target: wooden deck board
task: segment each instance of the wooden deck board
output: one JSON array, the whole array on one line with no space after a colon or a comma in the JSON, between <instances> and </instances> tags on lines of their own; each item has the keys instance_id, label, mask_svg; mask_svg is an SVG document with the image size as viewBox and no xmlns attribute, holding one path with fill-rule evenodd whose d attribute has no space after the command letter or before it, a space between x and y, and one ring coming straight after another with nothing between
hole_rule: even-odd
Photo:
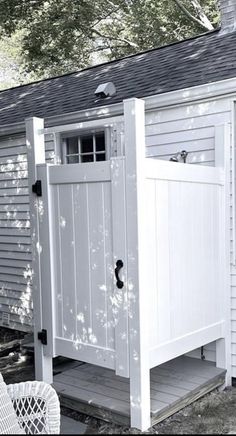
<instances>
[{"instance_id":1,"label":"wooden deck board","mask_svg":"<svg viewBox=\"0 0 236 436\"><path fill-rule=\"evenodd\" d=\"M119 424L129 425L129 380L115 375L114 371L89 364L82 365L78 363L78 365L68 366L68 369L64 368L62 372L54 376L54 386L60 396L61 404L72 409L109 421L115 422ZM151 415L153 424L159 422L202 396L208 392L224 383L224 379L225 371L216 367L211 363L187 357L181 357L151 370Z\"/></svg>"}]
</instances>

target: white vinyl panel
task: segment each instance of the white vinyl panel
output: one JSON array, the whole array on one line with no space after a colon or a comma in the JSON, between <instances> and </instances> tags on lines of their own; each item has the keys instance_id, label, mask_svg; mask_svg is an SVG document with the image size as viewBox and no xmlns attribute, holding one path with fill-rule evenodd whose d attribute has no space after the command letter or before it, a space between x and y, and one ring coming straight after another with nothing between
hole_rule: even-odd
<instances>
[{"instance_id":1,"label":"white vinyl panel","mask_svg":"<svg viewBox=\"0 0 236 436\"><path fill-rule=\"evenodd\" d=\"M63 337L71 340L75 340L76 324L76 312L75 289L75 267L74 242L73 219L73 200L72 185L59 185L59 220L58 224L60 228L61 272L62 285L63 317Z\"/></svg>"},{"instance_id":2,"label":"white vinyl panel","mask_svg":"<svg viewBox=\"0 0 236 436\"><path fill-rule=\"evenodd\" d=\"M210 161L208 162L201 162L201 166L214 167L215 167L215 162L214 161ZM193 165L195 165L194 162Z\"/></svg>"},{"instance_id":3,"label":"white vinyl panel","mask_svg":"<svg viewBox=\"0 0 236 436\"><path fill-rule=\"evenodd\" d=\"M170 245L171 261L170 265L171 283L171 299L173 307L172 325L172 329L174 337L182 336L183 334L187 333L190 327L189 322L190 312L194 322L196 308L194 304L194 297L193 283L195 279L192 269L192 245L191 231L192 225L190 213L186 210L185 203L191 208L189 201L191 198L191 191L189 196L185 186L180 182L174 182L169 184L170 194ZM186 289L189 273L189 269L193 273L192 280L190 284L189 292L185 295L184 290ZM182 191L185 188L185 192ZM197 233L197 228L195 230Z\"/></svg>"},{"instance_id":4,"label":"white vinyl panel","mask_svg":"<svg viewBox=\"0 0 236 436\"><path fill-rule=\"evenodd\" d=\"M157 289L158 297L157 301L158 307L158 342L160 343L165 342L171 339L172 332L171 329L171 287L170 260L169 231L169 189L168 182L164 181L156 181L155 185L156 225L157 264Z\"/></svg>"},{"instance_id":5,"label":"white vinyl panel","mask_svg":"<svg viewBox=\"0 0 236 436\"><path fill-rule=\"evenodd\" d=\"M75 184L73 187L74 209L75 246L76 252L75 260L76 280L76 312L77 334L76 341L80 343L88 343L89 339L89 333L92 329L91 318L91 293L90 272L89 239L89 230L88 228L89 222L87 198L87 194L88 186L85 184Z\"/></svg>"},{"instance_id":6,"label":"white vinyl panel","mask_svg":"<svg viewBox=\"0 0 236 436\"><path fill-rule=\"evenodd\" d=\"M50 184L65 183L77 183L96 182L100 180L106 181L110 181L111 175L110 169L110 165L109 161L104 161L102 162L96 162L84 163L80 166L78 172L78 164L70 164L70 170L68 171L67 165L52 165L50 169Z\"/></svg>"},{"instance_id":7,"label":"white vinyl panel","mask_svg":"<svg viewBox=\"0 0 236 436\"><path fill-rule=\"evenodd\" d=\"M189 332L202 328L218 321L220 315L217 310L217 304L219 304L219 291L217 283L217 273L215 270L218 263L218 254L219 250L214 244L215 236L218 231L218 225L217 220L218 210L214 207L217 202L215 192L217 188L215 187L185 183L171 182L170 195L170 215L171 219L170 228L170 247L171 259L170 270L172 287L171 288L171 299L173 307L173 333L175 337L181 336ZM216 215L216 221L212 219L212 214Z\"/></svg>"},{"instance_id":8,"label":"white vinyl panel","mask_svg":"<svg viewBox=\"0 0 236 436\"><path fill-rule=\"evenodd\" d=\"M114 276L113 253L112 223L112 219L111 188L111 183L109 182L103 184L104 202L103 212L104 216L103 218L104 222L104 257L105 265L106 283L105 287L106 293L106 305L107 319L106 336L107 348L115 350L115 341L114 318L113 309L112 305Z\"/></svg>"},{"instance_id":9,"label":"white vinyl panel","mask_svg":"<svg viewBox=\"0 0 236 436\"><path fill-rule=\"evenodd\" d=\"M111 204L111 216L112 220L111 224L112 230L112 239L113 261L112 271L110 271L111 277L111 281L113 285L112 307L115 329L116 373L122 377L129 377L129 358L128 307L128 285L127 281L128 275L127 237L126 218L126 192L124 172L125 170L125 162L124 158L113 158L111 162L111 173L112 177L111 186L111 195L112 199ZM123 286L119 288L115 274L115 269L119 260L123 262L123 265L119 274L119 278L123 281ZM108 238L110 237L108 233Z\"/></svg>"},{"instance_id":10,"label":"white vinyl panel","mask_svg":"<svg viewBox=\"0 0 236 436\"><path fill-rule=\"evenodd\" d=\"M106 347L106 328L107 322L106 299L107 296L106 291L106 277L104 253L104 215L103 211L104 205L104 196L103 183L90 183L88 186L88 199L89 221L89 234L90 242L89 246L90 250L91 297L92 301L92 330L90 336L90 341L95 345L103 347Z\"/></svg>"},{"instance_id":11,"label":"white vinyl panel","mask_svg":"<svg viewBox=\"0 0 236 436\"><path fill-rule=\"evenodd\" d=\"M183 257L184 251L186 247L183 247L184 242L182 239L181 230L183 223L179 221L180 217L179 208L182 208L181 182L177 182L169 183L168 187L169 197L167 201L168 205L168 222L169 234L167 239L169 246L169 259L170 289L170 303L169 307L171 327L171 338L181 335L181 321L179 318L179 314L183 308L184 305L182 292L183 286L183 278L187 266ZM183 310L183 322L186 315ZM174 257L176 252L178 252L178 256ZM186 328L184 324L183 329ZM172 215L174 211L174 217ZM175 298L177 294L178 298Z\"/></svg>"},{"instance_id":12,"label":"white vinyl panel","mask_svg":"<svg viewBox=\"0 0 236 436\"><path fill-rule=\"evenodd\" d=\"M156 196L156 189L154 180L146 180L146 202L145 207L148 218L148 225L146 241L146 252L148 257L149 273L149 311L150 315L149 322L149 346L152 348L158 341L158 336L161 335L160 329L160 325L159 310L162 310L158 304L159 287L158 286L158 278L159 270L157 262L157 251L158 249L157 244L156 211L156 204L155 200ZM157 207L161 207L158 203Z\"/></svg>"},{"instance_id":13,"label":"white vinyl panel","mask_svg":"<svg viewBox=\"0 0 236 436\"><path fill-rule=\"evenodd\" d=\"M211 260L214 259L211 252L214 247L215 227L211 225L211 218L212 202L211 195L212 191L211 186L200 185L194 187L193 194L192 212L194 217L193 225L191 230L192 252L192 257L195 252L197 256L192 265L192 269L194 273L193 281L198 285L194 288L192 304L198 308L194 321L194 328L205 326L214 322L211 318L213 310L211 306L208 312L204 309L200 311L199 307L207 308L208 302L214 306L214 299L212 304L211 302L211 292L212 280L214 280L214 275L212 278L212 269ZM191 275L188 279L191 284ZM210 301L207 300L210 295ZM205 292L201 291L205 288ZM196 229L197 231L197 239L196 236Z\"/></svg>"},{"instance_id":14,"label":"white vinyl panel","mask_svg":"<svg viewBox=\"0 0 236 436\"><path fill-rule=\"evenodd\" d=\"M62 255L61 251L60 230L60 217L59 194L59 186L51 186L52 192L52 218L54 225L54 233L55 249L57 254L58 255L54 256L56 280L55 293L54 297L55 299L55 307L56 311L55 316L55 322L56 336L62 337L63 335L62 307L63 302L62 287Z\"/></svg>"}]
</instances>

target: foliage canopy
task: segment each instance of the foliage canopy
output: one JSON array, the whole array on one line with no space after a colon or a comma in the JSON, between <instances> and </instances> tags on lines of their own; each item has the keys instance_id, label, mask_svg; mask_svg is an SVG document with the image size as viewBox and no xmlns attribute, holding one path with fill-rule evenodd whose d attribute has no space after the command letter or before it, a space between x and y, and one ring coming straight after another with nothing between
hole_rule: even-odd
<instances>
[{"instance_id":1,"label":"foliage canopy","mask_svg":"<svg viewBox=\"0 0 236 436\"><path fill-rule=\"evenodd\" d=\"M9 38L21 31L21 38L20 46L21 54L21 62L24 67L25 74L30 73L40 78L66 73L87 66L92 63L113 59L186 38L211 29L217 25L219 15L216 4L216 0L69 0L0 0L0 37Z\"/></svg>"}]
</instances>

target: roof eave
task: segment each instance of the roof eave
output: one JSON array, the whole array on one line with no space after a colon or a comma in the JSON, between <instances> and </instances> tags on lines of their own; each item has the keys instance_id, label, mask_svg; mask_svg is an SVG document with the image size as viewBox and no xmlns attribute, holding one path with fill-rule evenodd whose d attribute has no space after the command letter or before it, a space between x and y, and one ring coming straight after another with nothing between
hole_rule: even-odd
<instances>
[{"instance_id":1,"label":"roof eave","mask_svg":"<svg viewBox=\"0 0 236 436\"><path fill-rule=\"evenodd\" d=\"M146 110L160 109L181 104L188 104L192 102L215 99L224 96L236 96L236 78L232 78L193 87L186 88L165 93L160 93L150 96L142 97L145 102ZM97 108L90 108L85 110L67 113L46 118L45 121L45 127L50 127L67 123L98 119L118 116L123 114L123 102L107 105ZM0 126L0 136L19 133L23 133L25 130L25 122L19 122Z\"/></svg>"}]
</instances>

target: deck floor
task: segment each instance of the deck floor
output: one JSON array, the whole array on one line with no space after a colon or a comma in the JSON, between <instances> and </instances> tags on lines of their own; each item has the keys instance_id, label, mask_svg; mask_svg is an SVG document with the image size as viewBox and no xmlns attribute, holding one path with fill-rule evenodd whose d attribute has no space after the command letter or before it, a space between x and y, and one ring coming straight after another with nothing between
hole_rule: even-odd
<instances>
[{"instance_id":1,"label":"deck floor","mask_svg":"<svg viewBox=\"0 0 236 436\"><path fill-rule=\"evenodd\" d=\"M54 376L54 385L60 397L61 404L72 409L107 421L111 421L120 424L129 425L130 417L129 380L115 375L114 371L89 364L82 364L77 362L67 367L65 366L62 371ZM217 368L212 363L183 356L173 360L151 370L151 410L152 424L159 422L191 403L213 389L223 384L224 380L225 371Z\"/></svg>"}]
</instances>

